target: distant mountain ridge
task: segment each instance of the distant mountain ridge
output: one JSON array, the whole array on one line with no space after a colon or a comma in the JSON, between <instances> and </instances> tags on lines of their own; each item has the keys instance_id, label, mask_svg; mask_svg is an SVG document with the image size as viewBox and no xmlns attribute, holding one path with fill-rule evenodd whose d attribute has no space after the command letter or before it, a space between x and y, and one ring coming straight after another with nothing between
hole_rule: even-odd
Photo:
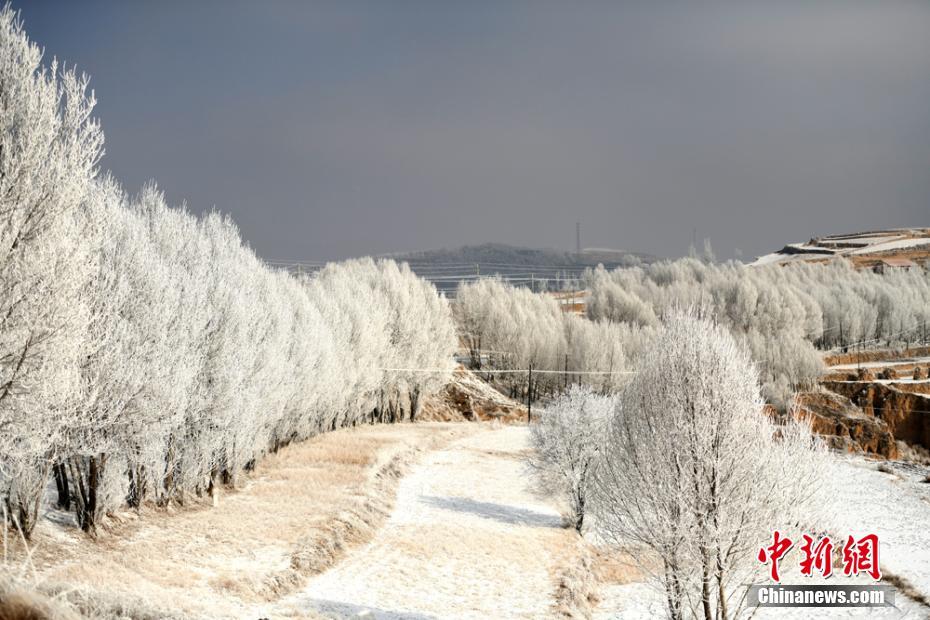
<instances>
[{"instance_id":1,"label":"distant mountain ridge","mask_svg":"<svg viewBox=\"0 0 930 620\"><path fill-rule=\"evenodd\" d=\"M477 264L550 267L594 267L601 263L609 267L625 264L648 263L657 261L658 257L648 254L600 248L584 249L581 253L569 252L552 249L532 248L496 243L487 243L478 245L468 245L452 249L440 249L412 252L392 255L392 258L416 264L426 263Z\"/></svg>"},{"instance_id":2,"label":"distant mountain ridge","mask_svg":"<svg viewBox=\"0 0 930 620\"><path fill-rule=\"evenodd\" d=\"M658 257L646 254L606 249L588 249L578 253L549 249L530 248L494 243L487 243L450 249L431 250L389 255L395 260L407 262L415 273L434 284L438 289L450 295L454 294L460 283L467 282L490 276L497 276L516 286L526 286L536 291L551 290L561 290L568 284L576 280L587 269L602 265L608 269L654 262Z\"/></svg>"}]
</instances>

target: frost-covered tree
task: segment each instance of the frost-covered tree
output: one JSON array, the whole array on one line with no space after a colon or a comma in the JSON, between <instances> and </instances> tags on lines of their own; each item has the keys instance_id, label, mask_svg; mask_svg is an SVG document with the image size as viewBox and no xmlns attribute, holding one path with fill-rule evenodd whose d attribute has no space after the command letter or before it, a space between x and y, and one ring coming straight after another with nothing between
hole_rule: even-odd
<instances>
[{"instance_id":1,"label":"frost-covered tree","mask_svg":"<svg viewBox=\"0 0 930 620\"><path fill-rule=\"evenodd\" d=\"M736 263L712 264L689 258L675 261L664 261L641 268L587 271L584 280L589 291L587 313L590 319L621 323L634 328L654 325L670 308L707 307L748 346L759 368L764 394L769 401L785 409L796 391L810 388L823 371L818 349L871 347L896 344L906 347L917 341L927 342L929 335L926 327L930 313L930 274L923 269L879 275L868 270L858 270L842 259L824 265L804 263L755 267Z\"/></svg>"},{"instance_id":2,"label":"frost-covered tree","mask_svg":"<svg viewBox=\"0 0 930 620\"><path fill-rule=\"evenodd\" d=\"M818 494L825 450L806 425L789 419L779 424L764 414L755 370L747 351L720 325L692 314L672 315L620 396L620 404L610 421L594 482L597 523L608 538L618 544L643 548L643 568L658 578L666 595L670 617L732 618L739 613L746 584L758 568L754 552L776 527L788 532L797 524L814 517L824 496Z\"/></svg>"},{"instance_id":3,"label":"frost-covered tree","mask_svg":"<svg viewBox=\"0 0 930 620\"><path fill-rule=\"evenodd\" d=\"M82 203L86 200L102 149L103 136L98 124L90 117L95 101L86 91L87 80L73 71L60 71L55 61L49 68L42 67L40 49L29 41L15 13L7 4L0 12L0 498L17 525L28 533L34 525L40 498L70 395L79 383L78 365L86 312L78 294L86 282L91 269Z\"/></svg>"},{"instance_id":4,"label":"frost-covered tree","mask_svg":"<svg viewBox=\"0 0 930 620\"><path fill-rule=\"evenodd\" d=\"M528 458L528 462L542 487L547 491L563 495L568 501L568 521L576 531L581 532L588 507L592 478L606 424L616 404L616 396L596 394L589 386L573 385L565 392L550 402L529 429L533 449Z\"/></svg>"},{"instance_id":5,"label":"frost-covered tree","mask_svg":"<svg viewBox=\"0 0 930 620\"><path fill-rule=\"evenodd\" d=\"M563 390L570 382L582 382L605 390L614 389L622 383L629 360L625 347L625 339L633 333L623 323L612 323L607 320L592 321L562 311L555 299L547 294L538 294L491 278L460 286L452 309L461 339L470 350L473 368L483 368L482 360L488 360L487 377L494 377L494 370L506 371L535 369L544 372L535 374L532 387L527 384L528 374L516 373L500 374L498 380L508 386L512 396L524 397L529 390L534 394ZM637 342L630 350L637 350L642 342ZM643 328L642 333L650 333L653 328Z\"/></svg>"}]
</instances>

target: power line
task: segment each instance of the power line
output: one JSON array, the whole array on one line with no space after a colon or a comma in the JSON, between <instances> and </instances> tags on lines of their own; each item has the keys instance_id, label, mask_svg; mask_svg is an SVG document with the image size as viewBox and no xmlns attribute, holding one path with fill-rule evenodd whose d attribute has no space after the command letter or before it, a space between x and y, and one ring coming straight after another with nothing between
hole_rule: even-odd
<instances>
[{"instance_id":1,"label":"power line","mask_svg":"<svg viewBox=\"0 0 930 620\"><path fill-rule=\"evenodd\" d=\"M533 368L532 373L549 374L591 375L638 374L638 371L591 371L559 370L541 370ZM430 368L379 368L378 370L390 372L454 372L456 369ZM478 370L472 370L473 373L490 374L523 374L528 373L531 369L487 369L483 368Z\"/></svg>"}]
</instances>

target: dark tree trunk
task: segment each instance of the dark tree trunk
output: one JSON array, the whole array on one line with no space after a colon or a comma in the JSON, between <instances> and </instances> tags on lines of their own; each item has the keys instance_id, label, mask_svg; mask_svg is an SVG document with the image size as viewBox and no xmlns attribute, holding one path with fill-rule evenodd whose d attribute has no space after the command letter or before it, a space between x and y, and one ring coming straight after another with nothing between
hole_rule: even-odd
<instances>
[{"instance_id":1,"label":"dark tree trunk","mask_svg":"<svg viewBox=\"0 0 930 620\"><path fill-rule=\"evenodd\" d=\"M84 531L96 536L96 529L102 513L98 500L101 480L107 458L104 453L93 457L72 457L69 462L72 480L77 486L74 501L75 515L79 526Z\"/></svg>"},{"instance_id":2,"label":"dark tree trunk","mask_svg":"<svg viewBox=\"0 0 930 620\"><path fill-rule=\"evenodd\" d=\"M144 467L140 466L136 468L130 467L128 472L129 480L129 488L127 496L127 504L131 507L136 508L140 507L144 498L146 493L145 472Z\"/></svg>"},{"instance_id":3,"label":"dark tree trunk","mask_svg":"<svg viewBox=\"0 0 930 620\"><path fill-rule=\"evenodd\" d=\"M53 471L55 479L58 497L57 504L58 508L65 510L70 510L71 504L71 499L67 471L64 463L58 460L53 467Z\"/></svg>"},{"instance_id":4,"label":"dark tree trunk","mask_svg":"<svg viewBox=\"0 0 930 620\"><path fill-rule=\"evenodd\" d=\"M410 392L410 420L411 422L415 421L419 413L420 405L420 388L418 387Z\"/></svg>"}]
</instances>

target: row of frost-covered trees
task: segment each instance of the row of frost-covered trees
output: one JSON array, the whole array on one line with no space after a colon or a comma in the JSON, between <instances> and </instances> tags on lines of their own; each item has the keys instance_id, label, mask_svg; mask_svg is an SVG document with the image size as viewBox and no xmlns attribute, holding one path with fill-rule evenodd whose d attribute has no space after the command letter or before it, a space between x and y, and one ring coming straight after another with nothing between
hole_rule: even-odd
<instances>
[{"instance_id":1,"label":"row of frost-covered trees","mask_svg":"<svg viewBox=\"0 0 930 620\"><path fill-rule=\"evenodd\" d=\"M570 383L583 383L607 392L621 386L626 373L654 332L624 323L604 320L592 321L573 313L563 312L557 300L548 294L540 294L491 278L460 285L452 308L463 344L470 354L472 367L485 369L488 375L509 386L513 395L524 395L529 386L526 372L494 375L494 370L512 371L533 368L536 372L532 388L535 393L551 393L562 390Z\"/></svg>"},{"instance_id":2,"label":"row of frost-covered trees","mask_svg":"<svg viewBox=\"0 0 930 620\"><path fill-rule=\"evenodd\" d=\"M454 306L456 319L475 366L489 365L501 369L535 369L540 371L538 389L554 392L572 382L582 382L607 391L623 385L626 371L634 369L669 311L698 308L716 317L747 347L758 366L766 400L785 407L794 391L811 387L823 370L820 349L873 348L890 344L907 345L930 339L930 276L926 270L901 271L882 275L855 269L846 262L755 267L737 263L713 264L687 258L631 268L589 270L581 283L586 290L586 318L562 312L556 299L491 279L461 285ZM526 390L526 374L509 375L514 391Z\"/></svg>"},{"instance_id":3,"label":"row of frost-covered trees","mask_svg":"<svg viewBox=\"0 0 930 620\"><path fill-rule=\"evenodd\" d=\"M28 535L42 507L44 488L54 478L61 505L73 509L80 526L93 532L103 514L119 505L162 504L231 484L263 454L322 431L366 421L414 419L424 396L443 385L443 372L417 373L406 369L449 369L456 342L450 307L432 286L392 261L359 260L330 265L309 279L268 268L242 240L234 223L217 212L201 217L167 206L163 195L152 185L130 198L109 176L97 174L104 141L85 78L54 64L43 68L40 50L29 41L9 6L0 12L0 502L6 519Z\"/></svg>"},{"instance_id":4,"label":"row of frost-covered trees","mask_svg":"<svg viewBox=\"0 0 930 620\"><path fill-rule=\"evenodd\" d=\"M860 347L871 348L892 344L906 345L927 341L930 336L930 273L920 269L882 274L855 269L843 259L826 264L797 263L784 266L747 266L739 263L711 264L688 258L629 269L588 271L584 282L590 293L587 308L589 318L654 329L663 314L673 308L702 307L716 316L747 346L759 368L765 396L769 401L784 405L794 389L811 385L823 370L819 349Z\"/></svg>"}]
</instances>

